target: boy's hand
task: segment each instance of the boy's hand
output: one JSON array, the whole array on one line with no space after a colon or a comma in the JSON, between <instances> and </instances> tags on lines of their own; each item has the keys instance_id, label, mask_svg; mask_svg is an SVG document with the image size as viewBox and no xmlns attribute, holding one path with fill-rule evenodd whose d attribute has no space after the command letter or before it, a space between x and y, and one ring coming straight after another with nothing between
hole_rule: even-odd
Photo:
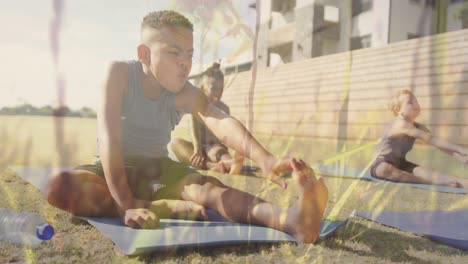
<instances>
[{"instance_id":1,"label":"boy's hand","mask_svg":"<svg viewBox=\"0 0 468 264\"><path fill-rule=\"evenodd\" d=\"M123 223L127 226L138 229L139 228L147 229L151 229L155 228L159 226L159 217L148 209L151 205L151 202L143 200L136 199L132 199L129 204L127 204L128 208L123 208L116 205L121 219Z\"/></svg>"},{"instance_id":2,"label":"boy's hand","mask_svg":"<svg viewBox=\"0 0 468 264\"><path fill-rule=\"evenodd\" d=\"M468 149L462 148L460 148L459 153L464 156L468 156Z\"/></svg>"},{"instance_id":3,"label":"boy's hand","mask_svg":"<svg viewBox=\"0 0 468 264\"><path fill-rule=\"evenodd\" d=\"M153 229L159 227L159 217L148 209L144 208L137 208L135 209L128 209L123 212L122 219L125 225L137 229Z\"/></svg>"},{"instance_id":4,"label":"boy's hand","mask_svg":"<svg viewBox=\"0 0 468 264\"><path fill-rule=\"evenodd\" d=\"M287 189L287 185L283 178L282 178L280 174L286 172L292 172L293 169L291 165L291 158L286 158L278 159L273 156L271 156L266 159L265 159L263 163L262 170L266 178L270 180L278 185L283 189Z\"/></svg>"},{"instance_id":5,"label":"boy's hand","mask_svg":"<svg viewBox=\"0 0 468 264\"><path fill-rule=\"evenodd\" d=\"M454 157L460 161L464 164L468 164L468 155L464 155L457 152L454 152L453 154L453 158Z\"/></svg>"},{"instance_id":6,"label":"boy's hand","mask_svg":"<svg viewBox=\"0 0 468 264\"><path fill-rule=\"evenodd\" d=\"M190 164L198 168L202 168L206 161L206 154L200 149L196 148L195 147L194 152L190 158Z\"/></svg>"}]
</instances>

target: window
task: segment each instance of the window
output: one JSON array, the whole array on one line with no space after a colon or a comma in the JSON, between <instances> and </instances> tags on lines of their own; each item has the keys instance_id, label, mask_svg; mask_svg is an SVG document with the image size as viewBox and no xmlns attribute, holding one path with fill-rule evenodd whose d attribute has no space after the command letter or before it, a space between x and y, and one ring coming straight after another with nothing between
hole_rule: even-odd
<instances>
[{"instance_id":1,"label":"window","mask_svg":"<svg viewBox=\"0 0 468 264\"><path fill-rule=\"evenodd\" d=\"M275 28L274 24L284 24L291 23L295 18L295 11L294 9L296 5L296 0L273 0L271 3L272 19L270 20L276 20L276 22L272 21L270 21L270 28ZM282 20L284 21L282 22L278 22Z\"/></svg>"},{"instance_id":2,"label":"window","mask_svg":"<svg viewBox=\"0 0 468 264\"><path fill-rule=\"evenodd\" d=\"M270 66L278 66L276 65L292 62L292 57L293 45L291 41L290 43L288 43L269 48L268 51L268 60L267 65Z\"/></svg>"},{"instance_id":3,"label":"window","mask_svg":"<svg viewBox=\"0 0 468 264\"><path fill-rule=\"evenodd\" d=\"M354 50L363 48L367 48L371 47L371 35L364 35L366 36L355 37L351 38L351 50Z\"/></svg>"},{"instance_id":4,"label":"window","mask_svg":"<svg viewBox=\"0 0 468 264\"><path fill-rule=\"evenodd\" d=\"M420 35L411 33L407 33L407 38L408 40L418 38L420 37Z\"/></svg>"},{"instance_id":5,"label":"window","mask_svg":"<svg viewBox=\"0 0 468 264\"><path fill-rule=\"evenodd\" d=\"M372 9L372 0L352 0L352 15L355 16Z\"/></svg>"},{"instance_id":6,"label":"window","mask_svg":"<svg viewBox=\"0 0 468 264\"><path fill-rule=\"evenodd\" d=\"M247 63L236 64L238 65L229 66L225 68L225 75L247 71L251 70L252 62L245 62Z\"/></svg>"},{"instance_id":7,"label":"window","mask_svg":"<svg viewBox=\"0 0 468 264\"><path fill-rule=\"evenodd\" d=\"M431 6L429 7L435 8L436 6L436 2L438 1L434 0L426 0L426 6Z\"/></svg>"},{"instance_id":8,"label":"window","mask_svg":"<svg viewBox=\"0 0 468 264\"><path fill-rule=\"evenodd\" d=\"M296 5L296 0L273 0L271 4L271 11L276 12L277 12L284 14L293 11Z\"/></svg>"}]
</instances>

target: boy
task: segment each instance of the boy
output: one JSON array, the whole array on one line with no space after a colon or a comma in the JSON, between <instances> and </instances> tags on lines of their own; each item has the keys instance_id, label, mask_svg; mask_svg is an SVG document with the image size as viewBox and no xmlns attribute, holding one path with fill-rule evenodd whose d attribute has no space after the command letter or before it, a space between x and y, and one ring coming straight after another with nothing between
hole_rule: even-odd
<instances>
[{"instance_id":1,"label":"boy","mask_svg":"<svg viewBox=\"0 0 468 264\"><path fill-rule=\"evenodd\" d=\"M239 122L210 104L203 93L186 81L192 65L193 45L193 26L184 16L172 11L151 12L143 19L141 31L141 43L137 49L139 61L115 62L111 63L104 85L103 103L98 116L100 162L90 165L80 166L74 170L57 174L49 182L46 194L49 203L74 215L87 216L120 216L124 224L134 228L153 228L158 226L159 218L188 218L207 219L205 208L211 208L230 221L261 225L287 232L302 242L311 243L317 239L321 220L326 206L328 194L327 188L300 159L278 160L262 147ZM286 189L286 184L277 173L284 171L293 171L293 179L300 189L298 202L288 208L281 208L239 190L228 187L215 178L201 175L184 165L167 158L167 145L170 140L170 132L180 120L180 113L190 113L205 124L227 146L243 154L259 164L267 178ZM166 186L154 191L150 186Z\"/></svg>"},{"instance_id":2,"label":"boy","mask_svg":"<svg viewBox=\"0 0 468 264\"><path fill-rule=\"evenodd\" d=\"M175 139L170 143L169 148L181 162L192 165L200 169L211 170L223 173L229 172L229 174L234 175L239 174L242 168L243 160L243 156L236 151L233 159L228 150L213 133L195 118L192 117L192 143L182 139ZM214 64L201 74L201 89L210 103L227 114L231 114L229 108L221 99L224 87L224 76L221 70L219 62Z\"/></svg>"},{"instance_id":3,"label":"boy","mask_svg":"<svg viewBox=\"0 0 468 264\"><path fill-rule=\"evenodd\" d=\"M466 165L468 162L468 150L441 139L434 137L428 129L415 121L420 112L420 107L416 98L412 92L408 90L401 90L395 94L390 103L389 107L396 117L384 133L374 155L375 159L370 170L372 176L398 182L418 183L442 185L464 188L468 188L468 180L446 175L420 167L420 166L406 160L406 154L411 150L416 138L439 149L458 159Z\"/></svg>"}]
</instances>

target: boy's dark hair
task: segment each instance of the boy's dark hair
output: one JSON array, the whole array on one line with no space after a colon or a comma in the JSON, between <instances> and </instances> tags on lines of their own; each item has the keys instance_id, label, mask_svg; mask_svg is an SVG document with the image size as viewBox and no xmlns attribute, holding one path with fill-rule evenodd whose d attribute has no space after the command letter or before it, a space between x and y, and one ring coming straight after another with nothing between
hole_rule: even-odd
<instances>
[{"instance_id":1,"label":"boy's dark hair","mask_svg":"<svg viewBox=\"0 0 468 264\"><path fill-rule=\"evenodd\" d=\"M224 80L224 75L221 70L220 68L220 64L216 62L215 63L203 72L201 77L211 77L215 79L222 80Z\"/></svg>"},{"instance_id":2,"label":"boy's dark hair","mask_svg":"<svg viewBox=\"0 0 468 264\"><path fill-rule=\"evenodd\" d=\"M165 10L161 11L155 11L148 14L143 18L141 25L141 29L148 28L159 29L164 26L180 26L189 29L193 32L193 24L184 16L177 12L169 10Z\"/></svg>"}]
</instances>

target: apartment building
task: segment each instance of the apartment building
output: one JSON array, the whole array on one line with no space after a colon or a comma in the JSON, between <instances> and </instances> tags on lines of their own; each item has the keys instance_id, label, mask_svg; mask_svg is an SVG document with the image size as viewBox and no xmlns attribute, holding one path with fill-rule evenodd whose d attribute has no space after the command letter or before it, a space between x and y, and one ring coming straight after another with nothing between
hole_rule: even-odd
<instances>
[{"instance_id":1,"label":"apartment building","mask_svg":"<svg viewBox=\"0 0 468 264\"><path fill-rule=\"evenodd\" d=\"M363 48L381 47L392 43L439 33L458 30L468 27L468 0L323 0L261 0L257 7L257 2L250 4L251 8L260 9L261 15L257 53L257 66L262 67L269 67L300 60ZM231 65L224 68L227 74L250 69L250 63L243 62L242 65Z\"/></svg>"}]
</instances>

